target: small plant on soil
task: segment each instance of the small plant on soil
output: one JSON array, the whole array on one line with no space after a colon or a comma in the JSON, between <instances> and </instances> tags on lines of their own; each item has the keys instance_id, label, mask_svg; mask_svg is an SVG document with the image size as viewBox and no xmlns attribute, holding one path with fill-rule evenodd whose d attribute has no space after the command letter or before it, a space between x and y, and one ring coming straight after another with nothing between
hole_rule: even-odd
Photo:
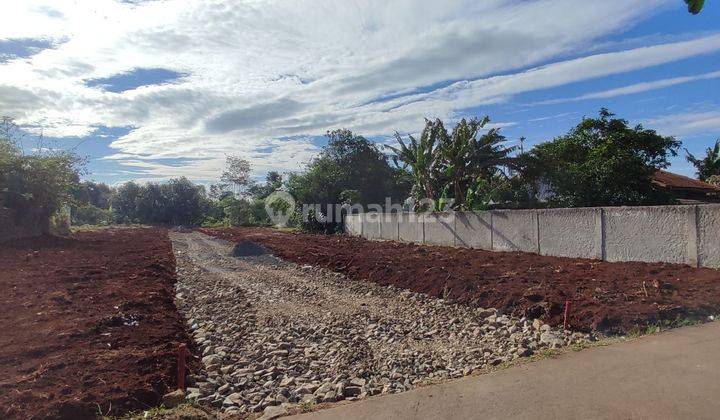
<instances>
[{"instance_id":1,"label":"small plant on soil","mask_svg":"<svg viewBox=\"0 0 720 420\"><path fill-rule=\"evenodd\" d=\"M300 402L299 407L301 412L303 413L307 413L311 412L315 410L315 403L314 403L310 401L302 401L304 402Z\"/></svg>"}]
</instances>

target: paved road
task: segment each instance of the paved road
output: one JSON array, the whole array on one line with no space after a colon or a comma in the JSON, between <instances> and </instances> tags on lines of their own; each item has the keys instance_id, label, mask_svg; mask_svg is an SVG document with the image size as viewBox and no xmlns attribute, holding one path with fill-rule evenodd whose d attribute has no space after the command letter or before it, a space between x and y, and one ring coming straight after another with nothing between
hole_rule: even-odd
<instances>
[{"instance_id":1,"label":"paved road","mask_svg":"<svg viewBox=\"0 0 720 420\"><path fill-rule=\"evenodd\" d=\"M468 377L439 385L416 389L402 394L378 397L300 416L303 419L382 419L503 418L562 419L583 418L687 418L716 419L720 417L720 322L694 327L688 327L631 341L569 354L482 376Z\"/></svg>"}]
</instances>

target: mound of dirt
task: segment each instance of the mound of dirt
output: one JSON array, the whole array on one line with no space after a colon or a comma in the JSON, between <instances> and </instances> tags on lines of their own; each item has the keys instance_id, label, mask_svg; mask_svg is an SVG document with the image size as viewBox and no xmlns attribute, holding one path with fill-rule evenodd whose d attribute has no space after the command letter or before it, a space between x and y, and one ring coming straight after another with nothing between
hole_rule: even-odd
<instances>
[{"instance_id":1,"label":"mound of dirt","mask_svg":"<svg viewBox=\"0 0 720 420\"><path fill-rule=\"evenodd\" d=\"M613 333L622 333L657 322L674 321L679 317L715 315L720 313L720 271L707 268L694 268L680 264L628 262L613 263L594 260L553 257L521 252L501 252L401 243L389 241L375 242L355 237L293 233L263 228L224 228L220 229L199 229L204 233L231 241L252 241L262 244L279 257L300 264L308 264L344 273L350 278L399 287L438 297L450 297L462 303L488 308L493 307L511 315L538 318L554 326L562 324L565 301L571 300L570 327L582 331L596 330Z\"/></svg>"},{"instance_id":2,"label":"mound of dirt","mask_svg":"<svg viewBox=\"0 0 720 420\"><path fill-rule=\"evenodd\" d=\"M175 261L166 231L162 229L134 229L108 229L78 233L69 238L44 237L24 240L7 246L0 246L0 291L0 388L0 418L60 418L77 419L94 418L99 415L118 415L155 406L167 391L175 388L177 343L191 343L182 318L174 305ZM191 368L197 368L197 361L191 361Z\"/></svg>"},{"instance_id":3,"label":"mound of dirt","mask_svg":"<svg viewBox=\"0 0 720 420\"><path fill-rule=\"evenodd\" d=\"M237 243L233 250L233 256L236 257L260 256L263 255L270 254L270 251L264 247L254 242L245 240Z\"/></svg>"}]
</instances>

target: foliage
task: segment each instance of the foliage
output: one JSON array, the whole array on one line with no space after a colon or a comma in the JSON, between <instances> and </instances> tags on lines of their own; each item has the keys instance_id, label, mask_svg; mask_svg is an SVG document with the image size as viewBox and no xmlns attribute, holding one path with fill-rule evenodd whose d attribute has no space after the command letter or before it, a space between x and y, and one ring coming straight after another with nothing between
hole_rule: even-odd
<instances>
[{"instance_id":1,"label":"foliage","mask_svg":"<svg viewBox=\"0 0 720 420\"><path fill-rule=\"evenodd\" d=\"M251 185L248 189L248 193L252 196L259 199L264 199L274 192L282 187L282 176L276 171L269 171L266 176L266 180L265 184L255 184Z\"/></svg>"},{"instance_id":2,"label":"foliage","mask_svg":"<svg viewBox=\"0 0 720 420\"><path fill-rule=\"evenodd\" d=\"M688 7L688 11L693 14L699 14L704 6L705 0L685 0L685 4L686 3Z\"/></svg>"},{"instance_id":3,"label":"foliage","mask_svg":"<svg viewBox=\"0 0 720 420\"><path fill-rule=\"evenodd\" d=\"M250 177L251 169L250 163L246 160L239 157L230 155L226 159L226 168L220 178L223 183L233 185L240 193L250 186L252 182Z\"/></svg>"},{"instance_id":4,"label":"foliage","mask_svg":"<svg viewBox=\"0 0 720 420\"><path fill-rule=\"evenodd\" d=\"M83 181L72 186L72 194L75 204L79 206L86 205L91 205L101 209L108 209L110 205L110 199L112 195L112 189L107 184L101 183L97 183L90 181Z\"/></svg>"},{"instance_id":5,"label":"foliage","mask_svg":"<svg viewBox=\"0 0 720 420\"><path fill-rule=\"evenodd\" d=\"M152 183L141 185L131 181L119 186L113 195L111 200L115 221L122 223L141 223L179 225L196 225L202 223L209 205L203 186L194 184L185 177L181 177L162 184Z\"/></svg>"},{"instance_id":6,"label":"foliage","mask_svg":"<svg viewBox=\"0 0 720 420\"><path fill-rule=\"evenodd\" d=\"M82 205L77 205L72 207L71 212L71 225L107 225L112 223L113 219L113 212L109 209L104 209L91 204L86 204Z\"/></svg>"},{"instance_id":7,"label":"foliage","mask_svg":"<svg viewBox=\"0 0 720 420\"><path fill-rule=\"evenodd\" d=\"M440 167L439 148L442 136L448 136L443 124L439 119L433 121L426 119L424 127L418 140L413 135L408 135L408 143L404 142L400 134L396 132L395 137L400 147L387 146L387 148L394 152L393 161L398 166L398 161L403 162L403 169L408 169L413 181L411 193L416 203L425 198L438 199L438 180L441 171Z\"/></svg>"},{"instance_id":8,"label":"foliage","mask_svg":"<svg viewBox=\"0 0 720 420\"><path fill-rule=\"evenodd\" d=\"M49 233L51 216L71 201L72 188L78 181L83 164L83 160L73 153L62 150L39 148L44 151L29 155L24 154L19 146L17 137L20 130L10 118L3 118L0 124L0 200L3 206L12 209L17 218L31 221L39 224L43 233Z\"/></svg>"},{"instance_id":9,"label":"foliage","mask_svg":"<svg viewBox=\"0 0 720 420\"><path fill-rule=\"evenodd\" d=\"M707 181L714 176L720 176L720 139L717 139L713 148L706 149L706 156L702 159L697 158L685 149L687 156L686 155L687 160L695 166L697 170L697 174L700 180Z\"/></svg>"},{"instance_id":10,"label":"foliage","mask_svg":"<svg viewBox=\"0 0 720 420\"><path fill-rule=\"evenodd\" d=\"M297 200L298 204L317 204L321 206L320 213L316 218L320 222L304 225L305 228L330 232L336 231L340 224L336 222L339 218L332 206L340 204L349 199L353 200L352 204L385 204L386 198L394 202L401 202L407 195L410 185L404 172L389 165L388 159L376 145L363 137L355 134L348 130L336 130L327 133L328 143L317 158L311 161L304 172L290 174L286 187L289 193Z\"/></svg>"},{"instance_id":11,"label":"foliage","mask_svg":"<svg viewBox=\"0 0 720 420\"><path fill-rule=\"evenodd\" d=\"M424 198L430 198L439 203L438 210L445 209L445 203L452 203L452 209L465 210L486 207L492 196L495 189L495 177L505 175L501 168L512 166L514 160L509 156L515 147L504 147L505 137L500 134L498 129L490 129L487 133L480 135L481 131L489 121L488 116L481 119L461 120L449 134L440 120L427 120L419 140L410 135L407 144L397 132L396 137L399 147L388 147L395 153L394 162L403 162L404 167L409 169L414 182L413 195L416 205Z\"/></svg>"},{"instance_id":12,"label":"foliage","mask_svg":"<svg viewBox=\"0 0 720 420\"><path fill-rule=\"evenodd\" d=\"M613 114L602 108L597 119L586 118L566 135L536 146L530 153L526 163L524 176L549 185L551 192L550 204L570 207L585 206L661 204L671 200L650 180L655 171L668 166L668 156L676 156L680 143L673 138L660 136L653 130L644 129L641 125L631 128L625 120L612 118Z\"/></svg>"}]
</instances>

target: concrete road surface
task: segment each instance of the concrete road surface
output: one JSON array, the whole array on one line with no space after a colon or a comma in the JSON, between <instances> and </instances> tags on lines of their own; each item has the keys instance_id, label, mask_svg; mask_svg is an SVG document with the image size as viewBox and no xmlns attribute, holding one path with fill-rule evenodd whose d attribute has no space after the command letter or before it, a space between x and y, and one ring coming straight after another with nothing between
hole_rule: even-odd
<instances>
[{"instance_id":1,"label":"concrete road surface","mask_svg":"<svg viewBox=\"0 0 720 420\"><path fill-rule=\"evenodd\" d=\"M303 419L437 419L500 418L545 419L608 418L617 419L640 418L664 419L671 418L720 419L720 321L699 326L683 328L630 341L568 354L485 375L469 377L434 386L419 388L405 393L373 398L299 416Z\"/></svg>"}]
</instances>

